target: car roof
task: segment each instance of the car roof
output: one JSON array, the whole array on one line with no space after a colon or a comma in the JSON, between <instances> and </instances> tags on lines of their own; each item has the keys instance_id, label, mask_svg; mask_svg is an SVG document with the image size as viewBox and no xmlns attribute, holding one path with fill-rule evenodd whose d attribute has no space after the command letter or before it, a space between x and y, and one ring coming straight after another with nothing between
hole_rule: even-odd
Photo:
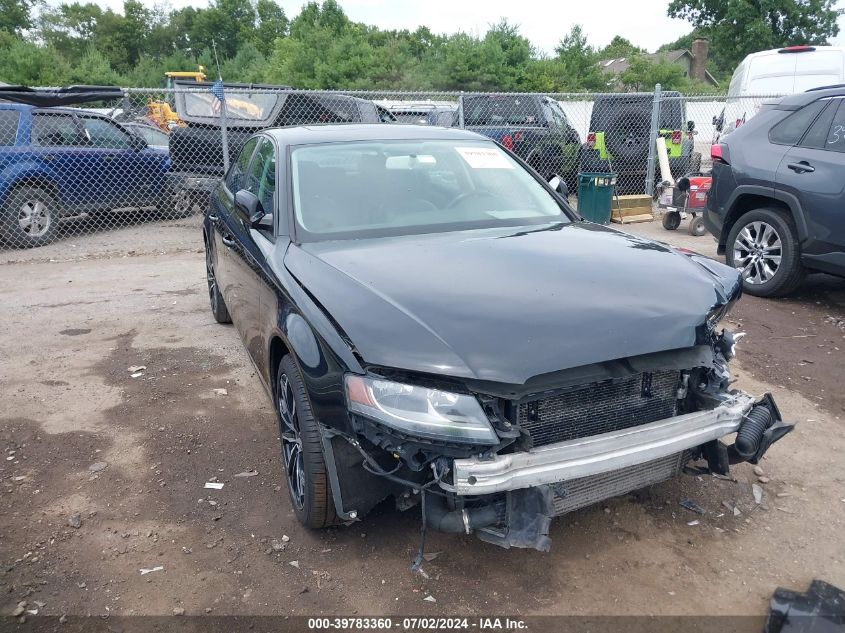
<instances>
[{"instance_id":1,"label":"car roof","mask_svg":"<svg viewBox=\"0 0 845 633\"><path fill-rule=\"evenodd\" d=\"M466 130L415 125L374 123L372 124L337 124L317 125L277 128L270 128L262 132L272 136L282 145L293 145L382 140L468 140L475 141L480 140L492 142L488 137Z\"/></svg>"},{"instance_id":2,"label":"car roof","mask_svg":"<svg viewBox=\"0 0 845 633\"><path fill-rule=\"evenodd\" d=\"M845 96L845 85L817 88L785 97L778 102L776 108L780 110L797 110L817 100L825 98Z\"/></svg>"}]
</instances>

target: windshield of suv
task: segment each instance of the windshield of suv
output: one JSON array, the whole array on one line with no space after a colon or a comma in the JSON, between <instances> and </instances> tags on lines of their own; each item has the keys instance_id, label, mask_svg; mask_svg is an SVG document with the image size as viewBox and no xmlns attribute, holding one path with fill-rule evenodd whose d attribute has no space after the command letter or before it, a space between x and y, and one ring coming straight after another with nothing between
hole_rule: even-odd
<instances>
[{"instance_id":1,"label":"windshield of suv","mask_svg":"<svg viewBox=\"0 0 845 633\"><path fill-rule=\"evenodd\" d=\"M541 125L541 119L536 100L528 96L516 95L493 95L489 96L464 97L464 115L465 125Z\"/></svg>"},{"instance_id":2,"label":"windshield of suv","mask_svg":"<svg viewBox=\"0 0 845 633\"><path fill-rule=\"evenodd\" d=\"M532 175L491 141L446 140L426 141L406 140L328 144L297 147L291 154L292 179L297 236L303 241L442 232L490 227L536 225L570 221L560 204Z\"/></svg>"}]
</instances>

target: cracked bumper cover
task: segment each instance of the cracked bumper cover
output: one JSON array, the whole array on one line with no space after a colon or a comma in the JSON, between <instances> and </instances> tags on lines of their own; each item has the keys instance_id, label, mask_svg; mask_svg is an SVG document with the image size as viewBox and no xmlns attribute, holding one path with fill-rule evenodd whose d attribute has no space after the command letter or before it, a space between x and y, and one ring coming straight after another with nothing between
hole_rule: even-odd
<instances>
[{"instance_id":1,"label":"cracked bumper cover","mask_svg":"<svg viewBox=\"0 0 845 633\"><path fill-rule=\"evenodd\" d=\"M556 483L582 477L604 473L639 464L684 451L737 432L746 415L756 403L753 397L744 393L738 393L714 409L685 414L622 430L535 448L528 451L485 458L475 457L453 460L454 490L458 495L483 495Z\"/></svg>"}]
</instances>

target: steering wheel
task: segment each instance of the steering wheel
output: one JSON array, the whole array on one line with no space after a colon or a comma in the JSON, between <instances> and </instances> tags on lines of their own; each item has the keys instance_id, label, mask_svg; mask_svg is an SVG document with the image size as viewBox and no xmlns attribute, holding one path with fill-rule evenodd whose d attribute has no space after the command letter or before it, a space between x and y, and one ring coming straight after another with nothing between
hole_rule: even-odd
<instances>
[{"instance_id":1,"label":"steering wheel","mask_svg":"<svg viewBox=\"0 0 845 633\"><path fill-rule=\"evenodd\" d=\"M470 192L462 193L457 196L451 201L449 203L446 208L450 209L455 207L462 202L467 199L475 197L495 197L495 195L488 191L472 191Z\"/></svg>"}]
</instances>

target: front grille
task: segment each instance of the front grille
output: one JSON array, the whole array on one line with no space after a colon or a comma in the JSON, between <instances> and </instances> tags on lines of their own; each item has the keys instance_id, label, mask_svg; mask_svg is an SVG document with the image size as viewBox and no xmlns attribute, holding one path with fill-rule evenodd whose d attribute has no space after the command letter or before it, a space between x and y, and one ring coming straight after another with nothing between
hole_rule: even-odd
<instances>
[{"instance_id":1,"label":"front grille","mask_svg":"<svg viewBox=\"0 0 845 633\"><path fill-rule=\"evenodd\" d=\"M680 375L677 370L646 372L619 379L584 385L548 398L522 403L518 407L518 423L530 433L534 446L538 446L596 435L628 428L674 416L676 412L676 394Z\"/></svg>"},{"instance_id":2,"label":"front grille","mask_svg":"<svg viewBox=\"0 0 845 633\"><path fill-rule=\"evenodd\" d=\"M558 516L602 501L614 497L626 494L632 491L670 479L679 473L682 466L684 453L678 453L648 462L596 475L565 481L555 485L554 514Z\"/></svg>"}]
</instances>

